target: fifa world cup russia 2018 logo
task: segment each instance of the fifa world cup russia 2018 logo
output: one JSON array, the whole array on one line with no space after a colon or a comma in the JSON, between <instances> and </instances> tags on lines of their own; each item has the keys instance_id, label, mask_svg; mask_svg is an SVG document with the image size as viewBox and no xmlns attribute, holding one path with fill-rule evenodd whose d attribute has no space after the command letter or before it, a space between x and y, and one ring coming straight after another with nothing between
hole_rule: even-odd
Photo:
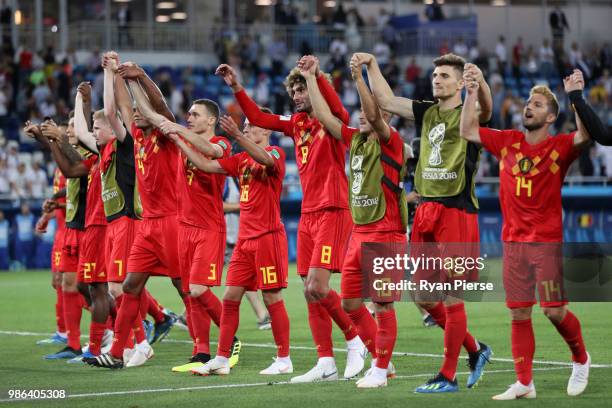
<instances>
[{"instance_id":1,"label":"fifa world cup russia 2018 logo","mask_svg":"<svg viewBox=\"0 0 612 408\"><path fill-rule=\"evenodd\" d=\"M445 123L441 123L431 129L428 135L428 139L431 147L431 151L428 160L429 166L438 166L442 164L441 147L443 141L445 136Z\"/></svg>"},{"instance_id":2,"label":"fifa world cup russia 2018 logo","mask_svg":"<svg viewBox=\"0 0 612 408\"><path fill-rule=\"evenodd\" d=\"M351 169L353 173L353 182L351 188L353 194L359 194L361 190L363 182L363 173L362 171L363 155L356 155L352 158L351 165Z\"/></svg>"}]
</instances>

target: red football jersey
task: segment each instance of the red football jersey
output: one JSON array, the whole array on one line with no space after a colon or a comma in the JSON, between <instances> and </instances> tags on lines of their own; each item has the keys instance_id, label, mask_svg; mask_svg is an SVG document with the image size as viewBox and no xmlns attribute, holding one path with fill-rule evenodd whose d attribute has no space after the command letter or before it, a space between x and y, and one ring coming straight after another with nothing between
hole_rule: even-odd
<instances>
[{"instance_id":1,"label":"red football jersey","mask_svg":"<svg viewBox=\"0 0 612 408\"><path fill-rule=\"evenodd\" d=\"M217 160L222 167L230 176L239 178L240 196L240 206L239 239L246 239L255 238L269 232L279 230L282 226L280 215L280 199L285 171L285 152L277 146L269 146L265 148L274 157L274 166L268 168L258 163L245 152L240 153L225 159Z\"/></svg>"},{"instance_id":2,"label":"red football jersey","mask_svg":"<svg viewBox=\"0 0 612 408\"><path fill-rule=\"evenodd\" d=\"M501 131L487 128L480 128L480 136L483 146L498 158L500 174L500 203L503 216L502 240L506 242L559 242L563 240L561 191L564 178L569 167L579 154L579 150L574 147L574 133L547 137L544 141L534 145L527 144L524 133L516 130L505 130Z\"/></svg>"},{"instance_id":3,"label":"red football jersey","mask_svg":"<svg viewBox=\"0 0 612 408\"><path fill-rule=\"evenodd\" d=\"M101 176L100 171L98 157L93 154L90 158L85 160L84 163L89 169L87 193L87 202L85 218L85 226L86 228L93 225L106 225L107 223L102 198Z\"/></svg>"},{"instance_id":4,"label":"red football jersey","mask_svg":"<svg viewBox=\"0 0 612 408\"><path fill-rule=\"evenodd\" d=\"M53 193L55 194L66 187L66 179L58 166L54 171L53 186ZM65 228L65 219L66 217L65 212L65 208L57 208L55 211L55 217L57 225L58 230ZM62 197L55 200L59 203L66 203L66 197Z\"/></svg>"},{"instance_id":5,"label":"red football jersey","mask_svg":"<svg viewBox=\"0 0 612 408\"><path fill-rule=\"evenodd\" d=\"M198 169L181 153L181 164L178 168L177 189L179 216L180 222L213 231L225 232L225 221L223 209L223 195L226 175L206 173ZM209 141L213 144L218 144L223 150L223 158L228 158L231 151L231 144L226 138L215 136Z\"/></svg>"},{"instance_id":6,"label":"red football jersey","mask_svg":"<svg viewBox=\"0 0 612 408\"><path fill-rule=\"evenodd\" d=\"M381 182L385 200L386 208L384 217L376 222L364 225L354 225L354 230L359 232L392 231L401 231L405 232L405 228L402 223L399 207L398 195L391 190L386 184ZM391 127L390 138L386 142L380 141L381 148L381 152L390 157L398 163L402 164L404 144L397 130ZM398 186L402 180L399 180L399 174L397 170L381 160L384 174ZM353 136L360 133L359 129L342 125L342 137L347 146L350 146Z\"/></svg>"},{"instance_id":7,"label":"red football jersey","mask_svg":"<svg viewBox=\"0 0 612 408\"><path fill-rule=\"evenodd\" d=\"M252 125L281 132L294 139L296 161L302 187L303 197L301 207L301 213L313 212L325 208L348 208L348 184L345 169L345 163L347 147L343 142L336 139L327 131L315 117L309 117L307 113L303 112L296 113L290 116L283 116L263 113L243 90L234 95ZM321 76L317 81L322 94L328 103L333 114L339 118L344 123L348 123L349 115L342 105L331 84Z\"/></svg>"},{"instance_id":8,"label":"red football jersey","mask_svg":"<svg viewBox=\"0 0 612 408\"><path fill-rule=\"evenodd\" d=\"M164 136L158 129L154 129L148 137L144 136L143 131L139 129L133 123L131 133L134 139L134 153L136 164L137 185L143 209L142 218L154 218L177 215L176 175L180 158L177 146L169 139Z\"/></svg>"}]
</instances>

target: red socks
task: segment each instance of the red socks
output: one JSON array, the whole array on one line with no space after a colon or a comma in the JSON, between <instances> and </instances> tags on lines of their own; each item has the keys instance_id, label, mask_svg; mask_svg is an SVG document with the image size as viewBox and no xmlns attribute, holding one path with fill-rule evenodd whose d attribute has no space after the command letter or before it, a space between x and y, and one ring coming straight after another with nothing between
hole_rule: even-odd
<instances>
[{"instance_id":1,"label":"red socks","mask_svg":"<svg viewBox=\"0 0 612 408\"><path fill-rule=\"evenodd\" d=\"M588 357L585 348L584 342L582 336L580 322L574 314L568 310L565 317L560 323L555 325L559 333L567 343L572 353L572 360L580 364L586 363Z\"/></svg>"},{"instance_id":2,"label":"red socks","mask_svg":"<svg viewBox=\"0 0 612 408\"><path fill-rule=\"evenodd\" d=\"M327 311L336 324L343 332L346 340L350 340L357 336L357 329L346 312L342 309L340 296L332 289L330 289L327 296L319 302Z\"/></svg>"},{"instance_id":3,"label":"red socks","mask_svg":"<svg viewBox=\"0 0 612 408\"><path fill-rule=\"evenodd\" d=\"M512 352L517 379L524 385L529 385L532 380L532 370L533 358L535 350L535 339L531 319L525 320L513 320L512 323L511 342L512 346Z\"/></svg>"},{"instance_id":4,"label":"red socks","mask_svg":"<svg viewBox=\"0 0 612 408\"><path fill-rule=\"evenodd\" d=\"M204 309L208 315L211 320L219 327L221 323L222 305L220 301L212 291L209 289L204 291L201 295L196 298L192 299L197 301Z\"/></svg>"},{"instance_id":5,"label":"red socks","mask_svg":"<svg viewBox=\"0 0 612 408\"><path fill-rule=\"evenodd\" d=\"M147 309L148 314L153 317L155 323L160 323L164 321L165 317L163 313L163 308L149 292L148 293L147 288L143 289L145 297L148 300Z\"/></svg>"},{"instance_id":6,"label":"red socks","mask_svg":"<svg viewBox=\"0 0 612 408\"><path fill-rule=\"evenodd\" d=\"M210 317L200 302L193 298L189 299L190 312L189 312L191 319L190 321L193 327L192 331L194 336L195 352L198 353L203 353L210 354L210 347L209 343L211 319Z\"/></svg>"},{"instance_id":7,"label":"red socks","mask_svg":"<svg viewBox=\"0 0 612 408\"><path fill-rule=\"evenodd\" d=\"M283 358L289 356L290 340L289 342L290 332L290 323L283 299L278 301L266 307L270 315L273 335L277 348L277 357Z\"/></svg>"},{"instance_id":8,"label":"red socks","mask_svg":"<svg viewBox=\"0 0 612 408\"><path fill-rule=\"evenodd\" d=\"M60 333L66 333L65 319L64 314L64 305L63 290L60 285L60 287L56 288L56 305L55 303L56 317L57 331Z\"/></svg>"},{"instance_id":9,"label":"red socks","mask_svg":"<svg viewBox=\"0 0 612 408\"><path fill-rule=\"evenodd\" d=\"M366 307L362 304L359 308L348 313L348 314L355 325L359 336L370 353L373 358L377 358L376 347L377 324Z\"/></svg>"},{"instance_id":10,"label":"red socks","mask_svg":"<svg viewBox=\"0 0 612 408\"><path fill-rule=\"evenodd\" d=\"M331 318L325 308L318 302L313 303L308 303L308 319L313 339L317 349L318 358L327 357L333 357L332 328Z\"/></svg>"},{"instance_id":11,"label":"red socks","mask_svg":"<svg viewBox=\"0 0 612 408\"><path fill-rule=\"evenodd\" d=\"M397 336L397 323L395 310L393 310L375 314L378 322L378 329L376 335L376 352L377 354L376 367L383 369L387 369L392 356L393 351Z\"/></svg>"},{"instance_id":12,"label":"red socks","mask_svg":"<svg viewBox=\"0 0 612 408\"><path fill-rule=\"evenodd\" d=\"M239 324L239 316L240 302L228 300L223 300L221 323L218 345L217 355L228 358L230 357L233 340Z\"/></svg>"},{"instance_id":13,"label":"red socks","mask_svg":"<svg viewBox=\"0 0 612 408\"><path fill-rule=\"evenodd\" d=\"M123 351L135 321L140 318L140 312L141 296L125 293L121 297L121 306L118 313L115 326L115 330L113 344L110 353L116 358L122 359ZM140 323L140 328L142 332L142 323Z\"/></svg>"},{"instance_id":14,"label":"red socks","mask_svg":"<svg viewBox=\"0 0 612 408\"><path fill-rule=\"evenodd\" d=\"M67 331L66 331L68 339L68 346L76 350L80 349L80 324L82 311L81 302L82 296L77 292L64 292L63 296L64 302L64 310L65 322Z\"/></svg>"},{"instance_id":15,"label":"red socks","mask_svg":"<svg viewBox=\"0 0 612 408\"><path fill-rule=\"evenodd\" d=\"M465 312L464 305L462 304L456 304L446 307L446 320L444 334L444 359L440 373L444 375L447 379L452 380L455 378L459 355L460 353L462 342L466 335L467 331L467 318Z\"/></svg>"},{"instance_id":16,"label":"red socks","mask_svg":"<svg viewBox=\"0 0 612 408\"><path fill-rule=\"evenodd\" d=\"M435 307L427 310L427 311L441 328L444 330L446 323L446 310L443 303L439 301ZM479 347L474 337L466 330L466 335L464 340L463 345L467 352L472 353L478 351Z\"/></svg>"},{"instance_id":17,"label":"red socks","mask_svg":"<svg viewBox=\"0 0 612 408\"><path fill-rule=\"evenodd\" d=\"M99 323L92 321L90 325L89 352L96 356L101 354L101 345L103 337L107 324L105 323Z\"/></svg>"}]
</instances>

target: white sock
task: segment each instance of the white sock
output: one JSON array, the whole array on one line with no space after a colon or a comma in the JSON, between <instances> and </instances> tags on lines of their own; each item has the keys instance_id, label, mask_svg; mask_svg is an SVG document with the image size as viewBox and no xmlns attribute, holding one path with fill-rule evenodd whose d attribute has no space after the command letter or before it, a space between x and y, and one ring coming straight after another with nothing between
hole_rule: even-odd
<instances>
[{"instance_id":1,"label":"white sock","mask_svg":"<svg viewBox=\"0 0 612 408\"><path fill-rule=\"evenodd\" d=\"M363 344L359 336L357 334L355 337L349 340L347 340L347 348L349 349L353 349L361 347L362 343Z\"/></svg>"},{"instance_id":2,"label":"white sock","mask_svg":"<svg viewBox=\"0 0 612 408\"><path fill-rule=\"evenodd\" d=\"M387 369L385 368L381 368L374 366L372 370L371 375L376 378L382 380L386 379L387 373Z\"/></svg>"},{"instance_id":3,"label":"white sock","mask_svg":"<svg viewBox=\"0 0 612 408\"><path fill-rule=\"evenodd\" d=\"M335 361L334 357L320 357L318 360L317 366L318 365L328 365L335 366Z\"/></svg>"},{"instance_id":4,"label":"white sock","mask_svg":"<svg viewBox=\"0 0 612 408\"><path fill-rule=\"evenodd\" d=\"M228 365L229 363L229 358L221 356L216 356L215 359L218 363L225 365Z\"/></svg>"},{"instance_id":5,"label":"white sock","mask_svg":"<svg viewBox=\"0 0 612 408\"><path fill-rule=\"evenodd\" d=\"M282 363L288 366L291 365L291 360L289 356L285 357L277 357L276 360L277 361Z\"/></svg>"},{"instance_id":6,"label":"white sock","mask_svg":"<svg viewBox=\"0 0 612 408\"><path fill-rule=\"evenodd\" d=\"M58 335L59 336L63 338L67 338L67 333L65 332L56 332Z\"/></svg>"}]
</instances>

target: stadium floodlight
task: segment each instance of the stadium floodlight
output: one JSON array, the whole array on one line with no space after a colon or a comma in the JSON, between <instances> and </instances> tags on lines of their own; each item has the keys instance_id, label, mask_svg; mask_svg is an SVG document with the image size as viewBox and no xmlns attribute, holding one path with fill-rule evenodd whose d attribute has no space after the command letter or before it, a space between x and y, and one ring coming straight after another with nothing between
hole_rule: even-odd
<instances>
[{"instance_id":1,"label":"stadium floodlight","mask_svg":"<svg viewBox=\"0 0 612 408\"><path fill-rule=\"evenodd\" d=\"M161 23L165 23L170 21L170 16L164 15L160 15L156 16L156 22Z\"/></svg>"},{"instance_id":2,"label":"stadium floodlight","mask_svg":"<svg viewBox=\"0 0 612 408\"><path fill-rule=\"evenodd\" d=\"M177 6L176 2L172 1L164 1L157 3L157 9L173 9L177 7Z\"/></svg>"},{"instance_id":3,"label":"stadium floodlight","mask_svg":"<svg viewBox=\"0 0 612 408\"><path fill-rule=\"evenodd\" d=\"M187 13L183 12L175 12L171 14L171 18L177 20L183 20L187 19Z\"/></svg>"},{"instance_id":4,"label":"stadium floodlight","mask_svg":"<svg viewBox=\"0 0 612 408\"><path fill-rule=\"evenodd\" d=\"M132 1L133 0L114 0L114 2L119 3L128 3Z\"/></svg>"},{"instance_id":5,"label":"stadium floodlight","mask_svg":"<svg viewBox=\"0 0 612 408\"><path fill-rule=\"evenodd\" d=\"M506 6L506 4L507 4L505 0L492 0L491 3L492 6Z\"/></svg>"},{"instance_id":6,"label":"stadium floodlight","mask_svg":"<svg viewBox=\"0 0 612 408\"><path fill-rule=\"evenodd\" d=\"M326 7L331 8L336 6L336 1L332 0L328 0L323 3L323 6Z\"/></svg>"},{"instance_id":7,"label":"stadium floodlight","mask_svg":"<svg viewBox=\"0 0 612 408\"><path fill-rule=\"evenodd\" d=\"M275 4L276 2L273 0L255 0L255 5L258 6L270 6Z\"/></svg>"}]
</instances>

